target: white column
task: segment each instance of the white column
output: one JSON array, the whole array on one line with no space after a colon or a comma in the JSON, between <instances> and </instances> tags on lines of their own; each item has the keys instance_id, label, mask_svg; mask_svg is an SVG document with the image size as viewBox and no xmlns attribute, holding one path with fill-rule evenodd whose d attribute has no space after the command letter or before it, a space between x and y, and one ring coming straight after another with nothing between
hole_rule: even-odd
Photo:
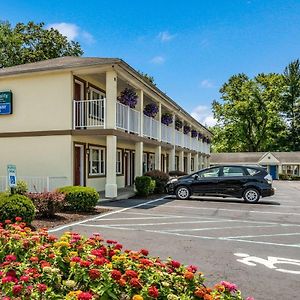
<instances>
[{"instance_id":1,"label":"white column","mask_svg":"<svg viewBox=\"0 0 300 300\"><path fill-rule=\"evenodd\" d=\"M136 142L135 145L135 176L142 176L143 174L143 142Z\"/></svg>"},{"instance_id":2,"label":"white column","mask_svg":"<svg viewBox=\"0 0 300 300\"><path fill-rule=\"evenodd\" d=\"M116 72L112 70L113 71L107 71L106 74L106 113L105 124L105 128L112 129L116 129L116 110L117 90L117 74Z\"/></svg>"},{"instance_id":3,"label":"white column","mask_svg":"<svg viewBox=\"0 0 300 300\"><path fill-rule=\"evenodd\" d=\"M200 170L199 165L199 156L198 152L197 152L194 157L194 171L196 171Z\"/></svg>"},{"instance_id":4,"label":"white column","mask_svg":"<svg viewBox=\"0 0 300 300\"><path fill-rule=\"evenodd\" d=\"M184 171L184 151L179 151L179 171L185 172Z\"/></svg>"},{"instance_id":5,"label":"white column","mask_svg":"<svg viewBox=\"0 0 300 300\"><path fill-rule=\"evenodd\" d=\"M117 141L117 137L112 135L108 135L107 137L106 135L106 147L107 152L106 155L107 159L106 164L106 178L105 193L105 197L109 198L113 198L117 196L116 165L116 159Z\"/></svg>"},{"instance_id":6,"label":"white column","mask_svg":"<svg viewBox=\"0 0 300 300\"><path fill-rule=\"evenodd\" d=\"M188 152L187 157L187 173L190 174L191 172L191 159L192 157L191 152Z\"/></svg>"},{"instance_id":7,"label":"white column","mask_svg":"<svg viewBox=\"0 0 300 300\"><path fill-rule=\"evenodd\" d=\"M139 100L137 104L137 109L140 113L140 131L139 135L142 136L143 136L143 126L144 120L143 116L144 116L143 112L144 106L144 95L143 90L138 90L137 93Z\"/></svg>"},{"instance_id":8,"label":"white column","mask_svg":"<svg viewBox=\"0 0 300 300\"><path fill-rule=\"evenodd\" d=\"M175 144L171 150L170 149L169 156L169 169L170 171L174 171L175 169Z\"/></svg>"},{"instance_id":9,"label":"white column","mask_svg":"<svg viewBox=\"0 0 300 300\"><path fill-rule=\"evenodd\" d=\"M161 120L161 115L162 115L161 111L162 107L161 109L161 104L159 101L158 106L158 141L161 141L161 129L162 131L161 126L162 128L161 123L162 125Z\"/></svg>"},{"instance_id":10,"label":"white column","mask_svg":"<svg viewBox=\"0 0 300 300\"><path fill-rule=\"evenodd\" d=\"M156 146L155 151L155 169L157 170L161 170L161 146Z\"/></svg>"}]
</instances>

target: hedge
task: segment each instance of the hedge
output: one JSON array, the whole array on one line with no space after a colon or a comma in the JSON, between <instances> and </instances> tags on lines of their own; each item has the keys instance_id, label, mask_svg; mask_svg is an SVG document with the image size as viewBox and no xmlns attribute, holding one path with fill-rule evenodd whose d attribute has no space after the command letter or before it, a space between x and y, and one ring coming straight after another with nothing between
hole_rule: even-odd
<instances>
[{"instance_id":1,"label":"hedge","mask_svg":"<svg viewBox=\"0 0 300 300\"><path fill-rule=\"evenodd\" d=\"M57 192L65 194L66 198L65 197L67 208L74 211L90 211L94 209L99 199L99 195L97 191L93 188L89 187L75 186L65 186L67 187L62 187L58 189L57 188Z\"/></svg>"},{"instance_id":2,"label":"hedge","mask_svg":"<svg viewBox=\"0 0 300 300\"><path fill-rule=\"evenodd\" d=\"M152 180L151 177L147 176L140 176L135 178L135 185L137 192L138 195L143 196L147 196L152 193L154 192L155 186L156 185L155 180Z\"/></svg>"},{"instance_id":3,"label":"hedge","mask_svg":"<svg viewBox=\"0 0 300 300\"><path fill-rule=\"evenodd\" d=\"M35 207L32 202L29 198L23 195L15 194L11 195L5 194L1 194L0 197L0 222L3 222L8 219L13 220L17 217L21 217L26 223L30 224L34 218L35 214Z\"/></svg>"},{"instance_id":4,"label":"hedge","mask_svg":"<svg viewBox=\"0 0 300 300\"><path fill-rule=\"evenodd\" d=\"M159 170L154 170L145 173L144 176L148 176L155 180L156 184L154 191L154 193L164 193L165 191L165 186L167 183L169 179L169 175L166 173Z\"/></svg>"}]
</instances>

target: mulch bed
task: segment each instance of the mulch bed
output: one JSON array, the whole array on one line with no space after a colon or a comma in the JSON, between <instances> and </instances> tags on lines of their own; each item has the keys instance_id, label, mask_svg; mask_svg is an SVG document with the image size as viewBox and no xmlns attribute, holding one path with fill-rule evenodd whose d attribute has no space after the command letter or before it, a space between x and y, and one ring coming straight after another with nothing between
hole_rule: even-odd
<instances>
[{"instance_id":1,"label":"mulch bed","mask_svg":"<svg viewBox=\"0 0 300 300\"><path fill-rule=\"evenodd\" d=\"M96 215L102 214L107 212L111 210L110 209L104 208L96 208L95 210L88 212L70 212L72 211L62 212L56 213L55 217L53 218L48 218L36 216L31 225L34 229L45 228L53 228L62 225L78 221L83 221L81 220L87 219Z\"/></svg>"}]
</instances>

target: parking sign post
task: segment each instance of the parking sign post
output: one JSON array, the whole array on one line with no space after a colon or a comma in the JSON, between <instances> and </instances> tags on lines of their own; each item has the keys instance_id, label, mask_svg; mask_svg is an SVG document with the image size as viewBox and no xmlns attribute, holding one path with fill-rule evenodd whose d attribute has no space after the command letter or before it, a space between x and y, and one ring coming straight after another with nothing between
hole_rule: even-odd
<instances>
[{"instance_id":1,"label":"parking sign post","mask_svg":"<svg viewBox=\"0 0 300 300\"><path fill-rule=\"evenodd\" d=\"M9 186L11 190L12 195L13 194L15 193L15 189L17 185L16 170L16 166L14 165L7 165L8 182Z\"/></svg>"}]
</instances>

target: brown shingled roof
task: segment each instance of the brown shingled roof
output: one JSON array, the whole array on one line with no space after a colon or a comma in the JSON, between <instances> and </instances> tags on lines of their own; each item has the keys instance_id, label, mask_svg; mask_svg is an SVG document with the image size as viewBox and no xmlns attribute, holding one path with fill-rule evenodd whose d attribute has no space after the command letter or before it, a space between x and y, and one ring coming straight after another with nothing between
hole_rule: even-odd
<instances>
[{"instance_id":1,"label":"brown shingled roof","mask_svg":"<svg viewBox=\"0 0 300 300\"><path fill-rule=\"evenodd\" d=\"M72 68L76 67L87 66L99 65L108 64L112 64L121 62L121 59L115 58L108 58L86 57L79 57L68 56L64 57L61 57L42 61L33 63L29 63L0 69L0 77L3 76L12 75L22 73L44 71L62 69Z\"/></svg>"}]
</instances>

